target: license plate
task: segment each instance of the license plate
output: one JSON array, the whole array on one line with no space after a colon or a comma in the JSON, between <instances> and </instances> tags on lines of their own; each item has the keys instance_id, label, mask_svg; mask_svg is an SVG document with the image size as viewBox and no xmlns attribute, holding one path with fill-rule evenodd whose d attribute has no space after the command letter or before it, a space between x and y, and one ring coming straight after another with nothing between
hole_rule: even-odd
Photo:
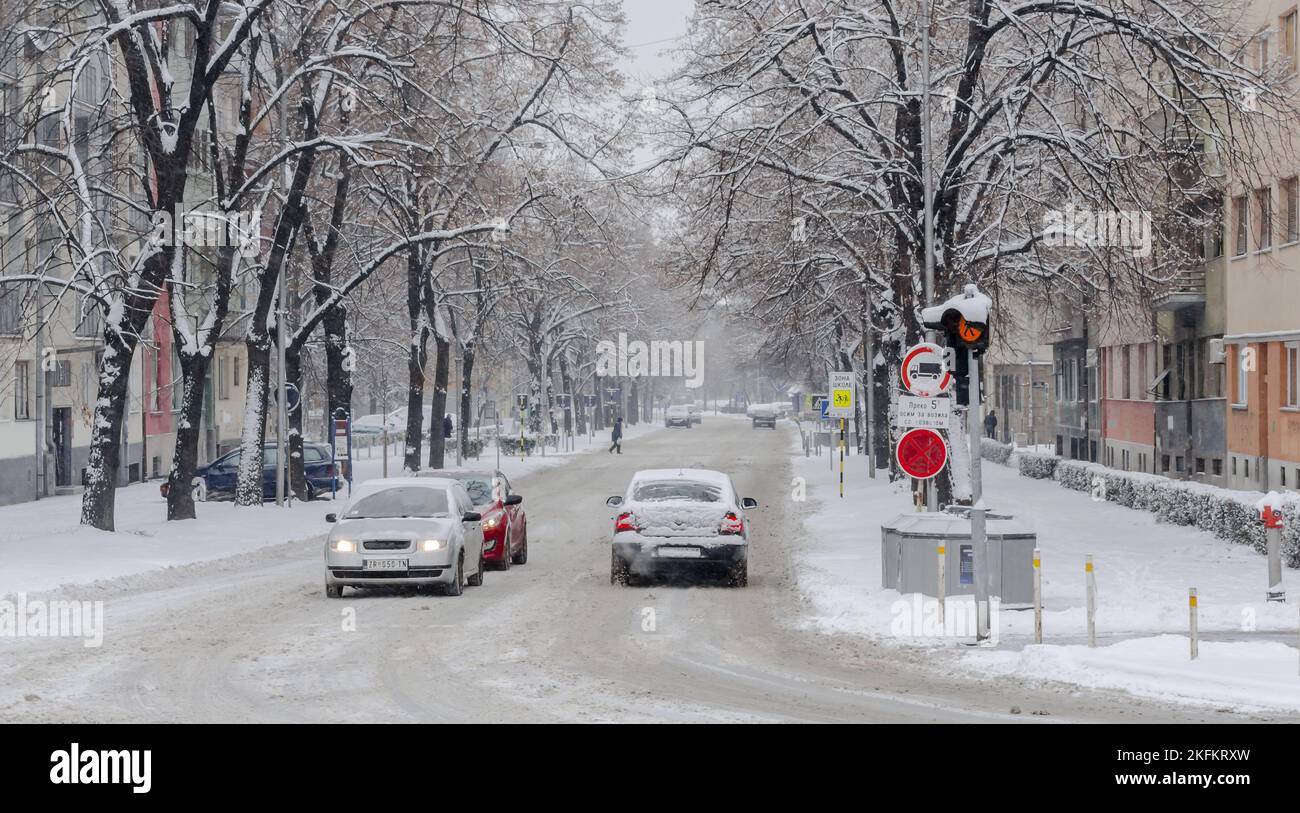
<instances>
[{"instance_id":1,"label":"license plate","mask_svg":"<svg viewBox=\"0 0 1300 813\"><path fill-rule=\"evenodd\" d=\"M661 558L701 558L701 549L697 547L659 547L656 554Z\"/></svg>"},{"instance_id":2,"label":"license plate","mask_svg":"<svg viewBox=\"0 0 1300 813\"><path fill-rule=\"evenodd\" d=\"M393 571L408 570L408 559L365 559L363 566L363 570Z\"/></svg>"}]
</instances>

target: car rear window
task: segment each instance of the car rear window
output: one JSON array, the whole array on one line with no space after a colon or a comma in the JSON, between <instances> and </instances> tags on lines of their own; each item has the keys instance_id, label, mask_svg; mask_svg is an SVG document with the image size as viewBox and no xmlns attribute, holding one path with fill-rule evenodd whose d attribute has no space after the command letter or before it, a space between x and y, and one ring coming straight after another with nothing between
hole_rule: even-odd
<instances>
[{"instance_id":1,"label":"car rear window","mask_svg":"<svg viewBox=\"0 0 1300 813\"><path fill-rule=\"evenodd\" d=\"M633 500L647 502L673 500L684 500L709 503L719 502L722 498L722 489L716 484L686 480L668 480L664 481L646 481L637 484L634 490Z\"/></svg>"},{"instance_id":2,"label":"car rear window","mask_svg":"<svg viewBox=\"0 0 1300 813\"><path fill-rule=\"evenodd\" d=\"M450 512L446 491L442 488L408 487L394 487L362 498L347 510L346 518L385 518L449 516Z\"/></svg>"},{"instance_id":3,"label":"car rear window","mask_svg":"<svg viewBox=\"0 0 1300 813\"><path fill-rule=\"evenodd\" d=\"M456 477L465 487L471 499L475 505L482 505L494 502L492 479L479 475L463 475Z\"/></svg>"}]
</instances>

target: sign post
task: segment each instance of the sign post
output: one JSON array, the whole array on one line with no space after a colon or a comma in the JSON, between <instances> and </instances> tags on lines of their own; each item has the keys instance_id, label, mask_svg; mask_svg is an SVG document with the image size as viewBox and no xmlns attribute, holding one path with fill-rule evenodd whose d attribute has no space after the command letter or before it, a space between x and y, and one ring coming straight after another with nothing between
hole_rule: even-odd
<instances>
[{"instance_id":1,"label":"sign post","mask_svg":"<svg viewBox=\"0 0 1300 813\"><path fill-rule=\"evenodd\" d=\"M839 418L839 495L842 499L844 495L845 422L847 418L854 416L855 390L852 371L832 371L829 378L829 403L826 409L826 415Z\"/></svg>"},{"instance_id":2,"label":"sign post","mask_svg":"<svg viewBox=\"0 0 1300 813\"><path fill-rule=\"evenodd\" d=\"M896 458L901 469L909 476L919 480L929 480L941 472L948 460L948 447L946 442L937 431L927 428L916 428L908 431L901 436L896 447Z\"/></svg>"},{"instance_id":3,"label":"sign post","mask_svg":"<svg viewBox=\"0 0 1300 813\"><path fill-rule=\"evenodd\" d=\"M975 590L977 625L977 642L989 638L989 594L990 576L988 568L988 559L985 510L982 500L981 445L981 415L979 363L974 349L967 348L970 382L970 403L967 409L967 428L970 452L971 506L970 517L974 562L976 570Z\"/></svg>"},{"instance_id":4,"label":"sign post","mask_svg":"<svg viewBox=\"0 0 1300 813\"><path fill-rule=\"evenodd\" d=\"M332 417L333 425L331 436L331 442L333 473L331 488L331 496L333 500L337 495L337 483L340 476L344 476L348 484L348 495L351 496L352 475L351 470L351 429L349 413L341 407L336 409Z\"/></svg>"},{"instance_id":5,"label":"sign post","mask_svg":"<svg viewBox=\"0 0 1300 813\"><path fill-rule=\"evenodd\" d=\"M526 394L520 394L516 396L519 416L519 449L520 461L523 462L525 455L525 438L524 427L527 416L528 398Z\"/></svg>"},{"instance_id":6,"label":"sign post","mask_svg":"<svg viewBox=\"0 0 1300 813\"><path fill-rule=\"evenodd\" d=\"M1268 566L1268 588L1265 600L1272 602L1286 602L1286 595L1282 581L1281 548L1281 540L1283 525L1283 517L1281 511L1266 503L1262 508L1261 517L1265 524Z\"/></svg>"}]
</instances>

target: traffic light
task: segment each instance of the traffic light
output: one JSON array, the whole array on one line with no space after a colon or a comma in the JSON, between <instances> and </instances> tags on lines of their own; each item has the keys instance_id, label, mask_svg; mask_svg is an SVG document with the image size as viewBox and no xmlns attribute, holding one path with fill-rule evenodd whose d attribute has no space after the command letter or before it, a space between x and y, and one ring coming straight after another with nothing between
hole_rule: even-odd
<instances>
[{"instance_id":1,"label":"traffic light","mask_svg":"<svg viewBox=\"0 0 1300 813\"><path fill-rule=\"evenodd\" d=\"M951 298L941 305L924 308L922 312L922 321L926 328L945 334L947 347L972 350L978 355L989 347L989 315L992 301L972 284L965 286L963 294Z\"/></svg>"}]
</instances>

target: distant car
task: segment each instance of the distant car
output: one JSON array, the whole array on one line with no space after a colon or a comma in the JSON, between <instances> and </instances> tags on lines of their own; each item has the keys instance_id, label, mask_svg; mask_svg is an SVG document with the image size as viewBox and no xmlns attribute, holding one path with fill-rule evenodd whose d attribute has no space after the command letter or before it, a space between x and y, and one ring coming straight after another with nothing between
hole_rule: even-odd
<instances>
[{"instance_id":1,"label":"distant car","mask_svg":"<svg viewBox=\"0 0 1300 813\"><path fill-rule=\"evenodd\" d=\"M497 570L509 570L512 565L525 565L528 559L527 519L521 495L514 493L506 476L501 471L483 470L467 471L428 470L419 472L417 476L456 479L465 486L475 506L475 510L481 514L486 562Z\"/></svg>"},{"instance_id":2,"label":"distant car","mask_svg":"<svg viewBox=\"0 0 1300 813\"><path fill-rule=\"evenodd\" d=\"M236 449L197 469L193 483L195 498L200 501L234 499L241 454L241 449ZM333 492L335 484L335 473L330 447L319 444L304 444L303 450L306 485L306 499L311 500ZM263 449L263 500L274 500L276 495L277 444L268 442ZM159 489L166 498L169 488L165 481Z\"/></svg>"},{"instance_id":3,"label":"distant car","mask_svg":"<svg viewBox=\"0 0 1300 813\"><path fill-rule=\"evenodd\" d=\"M673 405L668 407L665 417L665 427L682 426L687 428L691 427L693 422L691 416L688 405Z\"/></svg>"},{"instance_id":4,"label":"distant car","mask_svg":"<svg viewBox=\"0 0 1300 813\"><path fill-rule=\"evenodd\" d=\"M691 424L702 424L702 407L697 404L693 403L687 405Z\"/></svg>"},{"instance_id":5,"label":"distant car","mask_svg":"<svg viewBox=\"0 0 1300 813\"><path fill-rule=\"evenodd\" d=\"M631 579L677 572L711 573L725 577L731 586L747 586L748 528L744 511L758 506L752 498L738 499L729 475L705 469L641 470L635 473L625 495L608 497L606 504L618 508L611 541L611 584L626 585Z\"/></svg>"},{"instance_id":6,"label":"distant car","mask_svg":"<svg viewBox=\"0 0 1300 813\"><path fill-rule=\"evenodd\" d=\"M484 546L481 519L463 483L454 479L409 477L367 481L361 484L341 514L328 514L325 519L334 524L325 543L325 593L330 598L342 597L344 587L425 586L441 586L446 595L461 596L465 585L481 586L485 571Z\"/></svg>"},{"instance_id":7,"label":"distant car","mask_svg":"<svg viewBox=\"0 0 1300 813\"><path fill-rule=\"evenodd\" d=\"M752 428L757 428L763 426L775 429L777 422L777 411L769 405L760 405L754 409L751 414L752 418Z\"/></svg>"},{"instance_id":8,"label":"distant car","mask_svg":"<svg viewBox=\"0 0 1300 813\"><path fill-rule=\"evenodd\" d=\"M359 417L352 422L351 430L353 435L371 435L376 436L381 435L387 426L386 416L381 414L373 414Z\"/></svg>"}]
</instances>

